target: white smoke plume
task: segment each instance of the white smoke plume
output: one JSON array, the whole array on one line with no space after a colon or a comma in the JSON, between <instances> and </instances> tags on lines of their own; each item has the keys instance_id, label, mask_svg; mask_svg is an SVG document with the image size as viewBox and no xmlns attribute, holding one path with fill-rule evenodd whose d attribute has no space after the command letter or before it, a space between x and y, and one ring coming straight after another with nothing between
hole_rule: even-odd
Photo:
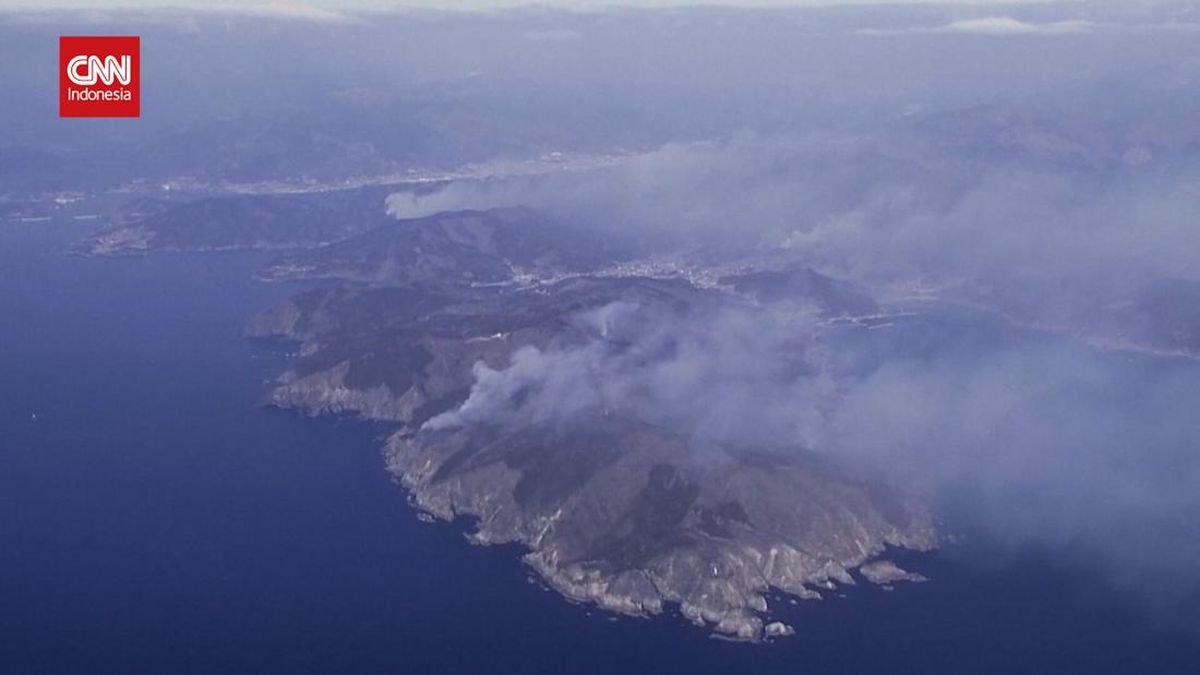
<instances>
[{"instance_id":1,"label":"white smoke plume","mask_svg":"<svg viewBox=\"0 0 1200 675\"><path fill-rule=\"evenodd\" d=\"M435 429L484 423L517 426L568 423L602 411L632 416L721 444L814 450L847 468L918 493L953 510L952 522L970 524L1012 549L1034 545L1100 565L1121 586L1160 600L1162 582L1183 593L1198 590L1190 571L1200 548L1200 456L1195 439L1200 438L1200 363L1091 349L1073 340L1014 330L981 314L942 309L880 329L839 329L812 342L813 323L780 321L752 311L733 310L684 317L619 303L581 318L594 332L583 344L517 350L507 368L476 367L476 382L465 404L426 423Z\"/></svg>"}]
</instances>

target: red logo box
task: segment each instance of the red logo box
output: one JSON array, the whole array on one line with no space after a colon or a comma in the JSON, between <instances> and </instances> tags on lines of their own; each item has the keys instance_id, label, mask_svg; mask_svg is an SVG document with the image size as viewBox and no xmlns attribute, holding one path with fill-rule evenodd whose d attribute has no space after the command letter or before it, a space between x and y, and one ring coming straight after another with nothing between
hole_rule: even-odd
<instances>
[{"instance_id":1,"label":"red logo box","mask_svg":"<svg viewBox=\"0 0 1200 675\"><path fill-rule=\"evenodd\" d=\"M59 51L60 117L140 117L140 38L136 36L60 36Z\"/></svg>"}]
</instances>

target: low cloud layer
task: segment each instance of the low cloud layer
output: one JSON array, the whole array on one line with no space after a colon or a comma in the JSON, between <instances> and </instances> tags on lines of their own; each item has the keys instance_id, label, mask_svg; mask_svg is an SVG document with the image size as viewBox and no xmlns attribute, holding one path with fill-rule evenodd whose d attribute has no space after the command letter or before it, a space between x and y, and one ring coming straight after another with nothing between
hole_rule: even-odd
<instances>
[{"instance_id":1,"label":"low cloud layer","mask_svg":"<svg viewBox=\"0 0 1200 675\"><path fill-rule=\"evenodd\" d=\"M932 27L886 28L873 28L861 29L856 32L862 35L950 34L1003 36L1036 35L1065 35L1085 33L1098 28L1098 24L1088 20L1072 20L1041 22L1032 22L1001 15L957 20L943 25Z\"/></svg>"},{"instance_id":2,"label":"low cloud layer","mask_svg":"<svg viewBox=\"0 0 1200 675\"><path fill-rule=\"evenodd\" d=\"M1092 22L1083 20L1061 21L1042 23L1034 23L1022 21L1006 16L994 16L975 19L968 19L956 21L935 30L935 32L958 33L990 35L1054 35L1087 32L1096 26Z\"/></svg>"}]
</instances>

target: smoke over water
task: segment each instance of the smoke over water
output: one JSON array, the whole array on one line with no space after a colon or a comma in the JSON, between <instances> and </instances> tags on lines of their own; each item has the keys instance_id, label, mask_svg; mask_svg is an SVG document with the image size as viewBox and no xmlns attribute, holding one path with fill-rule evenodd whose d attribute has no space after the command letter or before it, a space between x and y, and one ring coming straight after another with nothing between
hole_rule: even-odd
<instances>
[{"instance_id":1,"label":"smoke over water","mask_svg":"<svg viewBox=\"0 0 1200 675\"><path fill-rule=\"evenodd\" d=\"M881 113L864 126L821 133L732 133L709 141L669 143L596 171L454 183L430 195L394 195L388 207L400 219L459 209L522 205L596 227L615 238L650 240L650 254L702 250L710 262L804 266L858 284L882 302L887 319L859 325L831 325L815 317L757 305L685 316L618 304L579 319L591 328L586 341L518 351L506 368L477 367L475 387L464 405L429 422L429 426L567 421L601 409L636 415L712 441L806 448L926 495L951 523L971 523L1005 546L1043 548L1062 558L1089 560L1117 584L1163 601L1200 592L1193 570L1200 553L1200 261L1200 130L1197 68L1180 66L1082 83L1074 81L1029 98L995 97L982 104Z\"/></svg>"},{"instance_id":2,"label":"smoke over water","mask_svg":"<svg viewBox=\"0 0 1200 675\"><path fill-rule=\"evenodd\" d=\"M702 442L813 450L846 467L896 484L954 511L941 514L952 523L970 523L1009 551L1033 545L1074 561L1089 560L1125 588L1159 601L1198 590L1191 571L1200 549L1195 523L1200 515L1200 459L1194 447L1200 435L1200 363L1093 349L1070 339L1015 330L985 315L940 306L901 316L877 329L820 327L810 321L783 320L751 309L687 316L645 312L621 302L581 317L590 337L576 344L518 350L505 368L476 367L476 383L463 406L427 422L430 429L485 423L514 426L569 423L600 412L629 415L696 436ZM821 334L815 345L807 338L810 330Z\"/></svg>"},{"instance_id":3,"label":"smoke over water","mask_svg":"<svg viewBox=\"0 0 1200 675\"><path fill-rule=\"evenodd\" d=\"M1153 356L1161 344L1192 354L1200 334L1171 323L1200 296L1185 295L1154 309L1139 306L1140 290L1161 282L1191 283L1200 264L1193 214L1200 212L1200 193L1187 187L1198 165L1191 155L1147 172L1121 154L1103 169L1048 167L1033 161L973 164L919 140L887 146L861 140L838 143L742 136L726 143L666 147L623 166L590 173L482 183L458 183L428 197L393 199L392 212L401 218L439 210L524 204L568 218L592 218L618 238L641 229L746 260L760 254L811 264L885 295L906 284L944 289L940 296L998 310L966 311L959 305L920 303L875 328L835 327L758 307L682 316L620 304L580 318L592 335L585 343L518 350L507 368L476 367L476 384L464 405L427 423L432 428L479 423L563 423L600 410L631 414L714 442L807 448L927 496L950 522L969 522L1012 551L1033 545L1074 560L1087 559L1121 586L1170 605L1169 595L1200 591L1191 572L1200 550L1200 364L1192 358ZM1001 313L1056 332L1027 331L997 318ZM1171 330L1144 344L1145 326L1165 323ZM1098 349L1097 344L1125 344L1134 350Z\"/></svg>"}]
</instances>

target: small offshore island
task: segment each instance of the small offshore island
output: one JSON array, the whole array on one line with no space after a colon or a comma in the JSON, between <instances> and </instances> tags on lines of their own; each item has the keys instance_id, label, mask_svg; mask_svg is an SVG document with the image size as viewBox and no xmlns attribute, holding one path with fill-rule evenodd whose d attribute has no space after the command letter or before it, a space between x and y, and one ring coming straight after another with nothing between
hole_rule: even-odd
<instances>
[{"instance_id":1,"label":"small offshore island","mask_svg":"<svg viewBox=\"0 0 1200 675\"><path fill-rule=\"evenodd\" d=\"M686 619L726 637L750 641L790 634L795 629L773 618L766 599L772 589L810 600L860 579L880 585L924 580L882 557L890 547L927 551L937 546L937 526L922 504L901 491L843 468L815 450L700 433L691 411L663 406L637 374L677 366L689 340L702 339L710 322L769 321L785 336L777 376L783 385L817 376L833 334L866 330L881 307L861 290L801 266L774 264L770 269L680 263L558 223L525 209L455 212L407 221L383 216L380 189L321 195L216 197L156 207L81 244L86 253L105 255L171 250L290 249L260 273L267 281L318 279L327 281L251 318L246 331L252 337L298 343L298 356L266 397L269 404L314 415L337 414L397 424L385 448L387 465L420 511L441 519L472 518L476 544L519 542L529 550L524 559L546 584L568 598L634 617L656 615L676 606ZM302 242L290 238L298 213L309 213ZM562 381L580 367L583 381Z\"/></svg>"}]
</instances>

